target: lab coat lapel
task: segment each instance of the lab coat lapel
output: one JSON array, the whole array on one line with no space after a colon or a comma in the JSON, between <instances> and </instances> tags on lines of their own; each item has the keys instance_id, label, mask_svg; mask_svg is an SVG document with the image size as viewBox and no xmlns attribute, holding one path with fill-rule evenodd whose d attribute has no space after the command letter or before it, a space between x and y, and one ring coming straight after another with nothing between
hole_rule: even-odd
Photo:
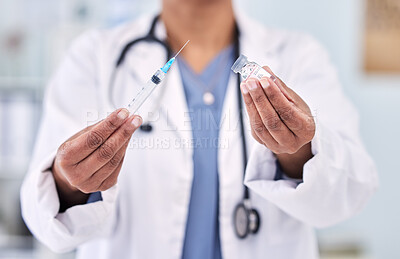
<instances>
[{"instance_id":1,"label":"lab coat lapel","mask_svg":"<svg viewBox=\"0 0 400 259\"><path fill-rule=\"evenodd\" d=\"M192 159L193 149L191 145L190 145L192 137L192 131L186 98L179 69L176 63L171 67L164 81L166 83L160 87L166 87L157 93L161 95L161 98L157 98L160 102L160 115L164 117L166 121L165 130L173 131L176 135L180 148L186 151L188 158ZM157 38L164 40L166 39L166 30L163 23L159 20L155 29L155 33Z\"/></svg>"},{"instance_id":2,"label":"lab coat lapel","mask_svg":"<svg viewBox=\"0 0 400 259\"><path fill-rule=\"evenodd\" d=\"M192 153L192 148L190 144L192 137L192 131L190 119L184 90L178 66L175 64L168 73L165 86L163 99L161 97L161 106L160 111L161 115L165 117L166 121L166 126L165 130L175 131L177 137L180 144L179 146L187 151L190 158Z\"/></svg>"}]
</instances>

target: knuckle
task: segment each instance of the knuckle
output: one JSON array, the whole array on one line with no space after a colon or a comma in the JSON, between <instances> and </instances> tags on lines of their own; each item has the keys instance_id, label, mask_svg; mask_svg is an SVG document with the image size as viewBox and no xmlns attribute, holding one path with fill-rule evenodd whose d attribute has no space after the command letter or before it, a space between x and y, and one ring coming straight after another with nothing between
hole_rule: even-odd
<instances>
[{"instance_id":1,"label":"knuckle","mask_svg":"<svg viewBox=\"0 0 400 259\"><path fill-rule=\"evenodd\" d=\"M94 149L98 147L102 142L103 144L104 139L102 135L99 132L95 131L90 131L86 140L87 142L87 146L92 149Z\"/></svg>"},{"instance_id":2,"label":"knuckle","mask_svg":"<svg viewBox=\"0 0 400 259\"><path fill-rule=\"evenodd\" d=\"M257 95L254 99L254 102L258 104L262 104L265 100L265 96L261 95Z\"/></svg>"},{"instance_id":3,"label":"knuckle","mask_svg":"<svg viewBox=\"0 0 400 259\"><path fill-rule=\"evenodd\" d=\"M108 119L104 121L105 123L105 127L111 130L112 131L113 131L119 126L117 116L111 116L110 119Z\"/></svg>"},{"instance_id":4,"label":"knuckle","mask_svg":"<svg viewBox=\"0 0 400 259\"><path fill-rule=\"evenodd\" d=\"M253 101L252 100L251 98L244 98L244 102L246 105L247 106L252 106Z\"/></svg>"},{"instance_id":5,"label":"knuckle","mask_svg":"<svg viewBox=\"0 0 400 259\"><path fill-rule=\"evenodd\" d=\"M122 158L122 156L117 154L118 155L114 155L109 162L110 166L113 167L113 168L118 166Z\"/></svg>"},{"instance_id":6,"label":"knuckle","mask_svg":"<svg viewBox=\"0 0 400 259\"><path fill-rule=\"evenodd\" d=\"M265 119L266 124L268 129L273 130L278 130L280 128L281 124L281 123L280 119L276 116L270 116L270 117Z\"/></svg>"},{"instance_id":7,"label":"knuckle","mask_svg":"<svg viewBox=\"0 0 400 259\"><path fill-rule=\"evenodd\" d=\"M124 139L128 139L132 136L133 132L134 131L131 131L126 128L125 127L122 131L122 135Z\"/></svg>"},{"instance_id":8,"label":"knuckle","mask_svg":"<svg viewBox=\"0 0 400 259\"><path fill-rule=\"evenodd\" d=\"M102 160L111 160L114 155L114 148L112 144L108 143L104 143L104 144L100 146L99 151L99 158Z\"/></svg>"},{"instance_id":9,"label":"knuckle","mask_svg":"<svg viewBox=\"0 0 400 259\"><path fill-rule=\"evenodd\" d=\"M297 120L293 120L291 123L290 128L292 131L302 131L307 130L303 120L301 119Z\"/></svg>"},{"instance_id":10,"label":"knuckle","mask_svg":"<svg viewBox=\"0 0 400 259\"><path fill-rule=\"evenodd\" d=\"M263 123L259 121L253 123L253 128L256 133L263 133L265 129L265 127Z\"/></svg>"},{"instance_id":11,"label":"knuckle","mask_svg":"<svg viewBox=\"0 0 400 259\"><path fill-rule=\"evenodd\" d=\"M271 102L275 102L278 97L277 93L274 91L269 91L268 94L268 98Z\"/></svg>"},{"instance_id":12,"label":"knuckle","mask_svg":"<svg viewBox=\"0 0 400 259\"><path fill-rule=\"evenodd\" d=\"M278 111L283 121L287 121L292 120L294 116L293 111L290 107L287 107L279 109L279 111Z\"/></svg>"}]
</instances>

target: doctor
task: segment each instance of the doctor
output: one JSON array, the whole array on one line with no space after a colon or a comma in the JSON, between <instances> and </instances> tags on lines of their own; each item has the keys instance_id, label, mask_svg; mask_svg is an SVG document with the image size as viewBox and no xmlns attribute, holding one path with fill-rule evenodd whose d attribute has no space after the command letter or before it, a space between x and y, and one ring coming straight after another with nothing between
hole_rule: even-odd
<instances>
[{"instance_id":1,"label":"doctor","mask_svg":"<svg viewBox=\"0 0 400 259\"><path fill-rule=\"evenodd\" d=\"M127 110L114 107L124 107L140 88L140 84L165 61L165 51L159 44L142 42L131 48L115 75L114 83L110 84L117 59L126 44L149 33L153 15L110 30L92 31L77 39L49 85L45 99L43 119L30 169L21 190L22 212L27 225L35 236L54 251L65 252L78 248L78 258L202 258L308 258L319 258L314 228L326 227L347 219L360 211L377 187L377 176L373 163L363 147L358 132L357 113L343 94L335 72L325 51L311 38L302 34L272 30L234 12L231 0L164 0L160 19L156 20L154 34L176 51L189 38L191 42L167 76L168 82L157 89L138 113L142 116L129 115ZM265 68L276 75L276 80L248 80L240 85L241 95L248 114L244 120L244 143L239 120L237 77L230 71L238 45L240 52L261 64L269 64ZM243 203L245 188L249 188L245 214L254 209L249 225L245 223L246 237L238 235L234 216L235 208ZM144 122L148 127L139 129ZM248 153L248 160L241 159ZM253 220L258 214L259 222Z\"/></svg>"}]
</instances>

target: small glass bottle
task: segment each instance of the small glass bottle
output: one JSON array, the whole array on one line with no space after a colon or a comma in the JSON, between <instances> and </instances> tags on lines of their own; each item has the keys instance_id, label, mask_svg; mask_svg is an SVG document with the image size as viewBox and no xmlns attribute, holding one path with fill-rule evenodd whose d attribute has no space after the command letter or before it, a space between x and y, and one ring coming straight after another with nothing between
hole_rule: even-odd
<instances>
[{"instance_id":1,"label":"small glass bottle","mask_svg":"<svg viewBox=\"0 0 400 259\"><path fill-rule=\"evenodd\" d=\"M255 78L259 80L263 77L268 77L272 79L273 80L275 80L275 77L268 72L259 65L257 63L248 61L248 58L244 55L240 55L240 57L236 60L231 69L236 73L240 73L243 79L246 80L249 78Z\"/></svg>"}]
</instances>

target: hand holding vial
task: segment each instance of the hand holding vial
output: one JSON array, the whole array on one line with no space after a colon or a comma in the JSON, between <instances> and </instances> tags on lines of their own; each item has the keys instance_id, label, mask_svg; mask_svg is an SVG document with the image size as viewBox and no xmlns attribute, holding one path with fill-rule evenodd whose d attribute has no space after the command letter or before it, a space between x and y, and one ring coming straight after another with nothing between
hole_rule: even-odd
<instances>
[{"instance_id":1,"label":"hand holding vial","mask_svg":"<svg viewBox=\"0 0 400 259\"><path fill-rule=\"evenodd\" d=\"M243 55L235 63L232 68L233 71L241 74L244 80L241 84L241 90L250 120L253 137L261 144L265 145L269 149L277 156L280 163L286 173L294 178L302 178L302 165L312 157L311 148L311 142L315 133L315 123L310 110L308 106L300 96L299 96L281 80L266 66L262 67L253 62L249 62Z\"/></svg>"}]
</instances>

